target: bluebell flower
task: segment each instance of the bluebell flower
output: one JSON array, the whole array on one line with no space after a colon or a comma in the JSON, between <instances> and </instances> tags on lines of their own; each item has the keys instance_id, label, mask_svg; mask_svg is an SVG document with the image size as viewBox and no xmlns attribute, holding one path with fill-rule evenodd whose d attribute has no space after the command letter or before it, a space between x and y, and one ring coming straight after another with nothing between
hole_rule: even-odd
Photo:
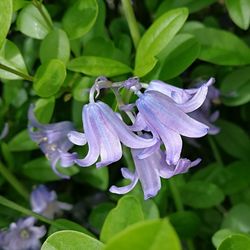
<instances>
[{"instance_id":1,"label":"bluebell flower","mask_svg":"<svg viewBox=\"0 0 250 250\"><path fill-rule=\"evenodd\" d=\"M38 122L34 115L33 108L31 105L28 115L29 121L28 127L29 131L30 138L37 143L42 151L50 162L52 168L54 172L61 177L68 178L57 171L56 164L60 161L62 167L68 167L74 163L67 158L65 160L63 157L64 153L68 152L74 145L68 140L67 134L71 131L75 129L72 123L68 121L66 121L50 124L42 124Z\"/></svg>"},{"instance_id":2,"label":"bluebell flower","mask_svg":"<svg viewBox=\"0 0 250 250\"><path fill-rule=\"evenodd\" d=\"M0 140L1 140L6 137L9 131L9 127L8 123L5 123L3 128L0 134Z\"/></svg>"},{"instance_id":3,"label":"bluebell flower","mask_svg":"<svg viewBox=\"0 0 250 250\"><path fill-rule=\"evenodd\" d=\"M49 191L47 187L44 185L39 185L38 187L33 190L31 194L30 201L32 207L32 211L33 211L46 217L50 219L54 218L56 214L60 214L62 210L71 210L73 206L67 203L61 202L57 200L57 195L55 191Z\"/></svg>"},{"instance_id":4,"label":"bluebell flower","mask_svg":"<svg viewBox=\"0 0 250 250\"><path fill-rule=\"evenodd\" d=\"M139 98L136 102L136 105L139 111L139 114L132 128L141 129L149 129L153 134L155 136L161 139L166 149L166 162L170 165L176 165L180 157L182 146L182 142L181 135L186 137L197 138L206 135L208 131L208 127L187 115L186 113L191 112L198 108L204 100L203 94L198 98L197 93L191 98L187 99L187 97L180 92L176 98L181 99L181 96L187 100L183 103L178 103L169 96L157 91L149 89L143 94L139 94Z\"/></svg>"},{"instance_id":5,"label":"bluebell flower","mask_svg":"<svg viewBox=\"0 0 250 250\"><path fill-rule=\"evenodd\" d=\"M45 235L46 231L44 226L37 227L39 226L34 226L35 220L33 217L29 217L24 219L20 219L15 223L11 223L9 229L5 231L0 232L0 248L4 250L39 250L41 245L40 240L44 235Z\"/></svg>"},{"instance_id":6,"label":"bluebell flower","mask_svg":"<svg viewBox=\"0 0 250 250\"><path fill-rule=\"evenodd\" d=\"M122 151L121 142L128 147L133 148L147 148L153 146L157 141L155 138L147 139L140 137L133 133L129 127L122 120L120 116L113 112L113 111L109 106L104 103L99 101L100 102L91 102L83 107L83 113L82 113L84 129L84 133L74 132L70 132L68 135L71 142L77 145L84 145L88 143L89 152L84 159L75 159L75 155L69 153L64 155L64 160L68 156L70 160L74 160L79 166L89 166L94 164L100 156L100 161L96 163L97 167L105 166L117 161L122 157Z\"/></svg>"},{"instance_id":7,"label":"bluebell flower","mask_svg":"<svg viewBox=\"0 0 250 250\"><path fill-rule=\"evenodd\" d=\"M110 192L118 194L124 194L130 191L134 188L138 181L140 181L144 195L145 200L151 197L156 196L159 191L161 187L161 177L166 178L170 178L175 175L185 173L192 167L197 165L201 161L198 159L193 162L187 159L179 159L176 165L168 165L165 160L165 153L159 148L151 154L145 158L141 159L138 156L142 153L141 149L131 149L132 156L135 164L135 171L133 174L128 168L122 168L121 170L123 177L131 181L129 185L121 187L113 186L110 188Z\"/></svg>"}]
</instances>

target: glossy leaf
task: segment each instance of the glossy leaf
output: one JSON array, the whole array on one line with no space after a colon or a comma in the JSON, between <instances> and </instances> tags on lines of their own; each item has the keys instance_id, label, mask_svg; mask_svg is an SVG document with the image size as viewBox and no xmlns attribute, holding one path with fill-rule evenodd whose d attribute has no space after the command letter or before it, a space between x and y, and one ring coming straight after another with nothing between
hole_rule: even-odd
<instances>
[{"instance_id":1,"label":"glossy leaf","mask_svg":"<svg viewBox=\"0 0 250 250\"><path fill-rule=\"evenodd\" d=\"M249 73L250 71L250 67L246 67L233 71L224 78L221 83L221 90L223 95L223 99L222 99L224 104L230 106L236 106L244 104L250 101L250 77Z\"/></svg>"},{"instance_id":2,"label":"glossy leaf","mask_svg":"<svg viewBox=\"0 0 250 250\"><path fill-rule=\"evenodd\" d=\"M41 250L66 250L64 249L71 250L102 250L103 248L103 244L99 241L83 233L82 233L75 231L67 230L63 230L65 231L60 231L53 234L47 238L47 239L42 246Z\"/></svg>"},{"instance_id":3,"label":"glossy leaf","mask_svg":"<svg viewBox=\"0 0 250 250\"><path fill-rule=\"evenodd\" d=\"M215 136L215 138L218 143L224 151L228 153L230 155L240 159L249 159L250 157L250 141L249 137L243 129L239 126L235 124L225 120L218 120L218 125L221 129L220 133Z\"/></svg>"},{"instance_id":4,"label":"glossy leaf","mask_svg":"<svg viewBox=\"0 0 250 250\"><path fill-rule=\"evenodd\" d=\"M181 195L183 203L190 206L194 208L208 208L213 206L218 205L225 199L224 195L221 189L214 184L210 183L209 182L205 183L202 181L193 181L187 183L180 188L181 192Z\"/></svg>"},{"instance_id":5,"label":"glossy leaf","mask_svg":"<svg viewBox=\"0 0 250 250\"><path fill-rule=\"evenodd\" d=\"M55 29L49 33L42 42L41 44L40 51L40 58L42 63L48 62L49 60L54 59L59 59L65 63L65 65L68 61L70 56L70 45L69 40L67 35L63 30L59 29Z\"/></svg>"},{"instance_id":6,"label":"glossy leaf","mask_svg":"<svg viewBox=\"0 0 250 250\"><path fill-rule=\"evenodd\" d=\"M238 1L232 0L226 0L225 3L230 16L234 23L242 29L247 30L249 26L250 22L250 2L247 0L236 0Z\"/></svg>"},{"instance_id":7,"label":"glossy leaf","mask_svg":"<svg viewBox=\"0 0 250 250\"><path fill-rule=\"evenodd\" d=\"M46 37L47 35L51 30L51 28L45 20L45 19L41 14L37 8L32 4L30 4L23 8L19 14L17 21L17 28L24 34L30 37L37 39L42 39ZM52 24L52 22L49 14L45 8L46 7L42 6L43 10L44 13L49 22Z\"/></svg>"},{"instance_id":8,"label":"glossy leaf","mask_svg":"<svg viewBox=\"0 0 250 250\"><path fill-rule=\"evenodd\" d=\"M228 236L222 243L221 243L217 249L218 250L250 250L250 237L245 235L236 234Z\"/></svg>"},{"instance_id":9,"label":"glossy leaf","mask_svg":"<svg viewBox=\"0 0 250 250\"><path fill-rule=\"evenodd\" d=\"M212 240L213 245L217 248L222 242L224 240L229 236L233 234L234 232L228 229L222 229L218 231L213 235Z\"/></svg>"},{"instance_id":10,"label":"glossy leaf","mask_svg":"<svg viewBox=\"0 0 250 250\"><path fill-rule=\"evenodd\" d=\"M196 29L192 31L192 35L193 33L201 44L201 49L199 59L212 63L219 65L245 65L250 63L250 50L248 46L238 37L232 33L223 30L211 28L199 28L201 29Z\"/></svg>"},{"instance_id":11,"label":"glossy leaf","mask_svg":"<svg viewBox=\"0 0 250 250\"><path fill-rule=\"evenodd\" d=\"M184 23L188 15L188 10L185 8L178 9L172 10L166 13L159 18L150 26L141 39L137 49L135 71L135 75L143 76L149 72L153 67L154 58L159 54L172 39ZM141 69L145 66L143 65L147 65L144 71Z\"/></svg>"},{"instance_id":12,"label":"glossy leaf","mask_svg":"<svg viewBox=\"0 0 250 250\"><path fill-rule=\"evenodd\" d=\"M58 92L62 85L65 79L66 75L66 70L65 66L63 62L57 59L53 59L41 65L38 69L35 75L33 87L38 96L45 97L49 97L56 94Z\"/></svg>"},{"instance_id":13,"label":"glossy leaf","mask_svg":"<svg viewBox=\"0 0 250 250\"><path fill-rule=\"evenodd\" d=\"M35 115L38 120L42 123L49 123L50 120L53 114L54 109L55 105L55 98L53 97L49 98L42 98L38 99L35 105Z\"/></svg>"},{"instance_id":14,"label":"glossy leaf","mask_svg":"<svg viewBox=\"0 0 250 250\"><path fill-rule=\"evenodd\" d=\"M104 242L107 242L117 234L129 226L137 222L144 220L144 216L143 213L142 208L139 201L134 197L129 195L122 197L118 202L117 206L113 209L110 212L107 216L102 228L100 239ZM133 213L128 213L128 211L133 211Z\"/></svg>"},{"instance_id":15,"label":"glossy leaf","mask_svg":"<svg viewBox=\"0 0 250 250\"><path fill-rule=\"evenodd\" d=\"M106 58L93 56L82 56L77 58L70 61L68 65L68 69L76 72L80 72L91 76L97 76L104 75L108 77L116 76L127 73L131 72L132 70L129 66L118 61Z\"/></svg>"},{"instance_id":16,"label":"glossy leaf","mask_svg":"<svg viewBox=\"0 0 250 250\"><path fill-rule=\"evenodd\" d=\"M126 229L117 235L108 242L104 249L105 250L129 250L133 249L140 250L182 250L181 245L177 235L169 221L165 219L161 220L152 220L140 222Z\"/></svg>"},{"instance_id":17,"label":"glossy leaf","mask_svg":"<svg viewBox=\"0 0 250 250\"><path fill-rule=\"evenodd\" d=\"M17 46L12 42L6 39L1 49L0 50L0 63L13 69L22 73L27 74L27 71L25 63L23 57L20 52ZM22 79L21 77L8 71L0 69L0 78L13 80L18 79Z\"/></svg>"},{"instance_id":18,"label":"glossy leaf","mask_svg":"<svg viewBox=\"0 0 250 250\"><path fill-rule=\"evenodd\" d=\"M96 0L78 0L67 10L63 18L62 22L64 30L66 31L70 39L74 39L79 38L86 34L93 26L96 20L98 13L98 6Z\"/></svg>"},{"instance_id":19,"label":"glossy leaf","mask_svg":"<svg viewBox=\"0 0 250 250\"><path fill-rule=\"evenodd\" d=\"M12 0L1 0L0 3L0 8L1 12L0 19L0 28L1 26L0 33L0 48L1 48L7 35L11 24L12 14Z\"/></svg>"}]
</instances>

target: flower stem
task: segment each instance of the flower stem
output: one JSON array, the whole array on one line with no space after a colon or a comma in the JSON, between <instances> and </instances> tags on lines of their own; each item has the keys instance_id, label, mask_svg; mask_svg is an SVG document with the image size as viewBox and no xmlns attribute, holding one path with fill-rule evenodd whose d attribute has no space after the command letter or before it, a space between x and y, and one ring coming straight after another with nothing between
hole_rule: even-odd
<instances>
[{"instance_id":1,"label":"flower stem","mask_svg":"<svg viewBox=\"0 0 250 250\"><path fill-rule=\"evenodd\" d=\"M50 29L53 29L53 23L51 21L46 15L44 11L42 6L42 2L41 2L38 0L33 0L32 2L35 7L37 8L41 15L44 19Z\"/></svg>"},{"instance_id":2,"label":"flower stem","mask_svg":"<svg viewBox=\"0 0 250 250\"><path fill-rule=\"evenodd\" d=\"M133 9L131 5L131 0L122 0L122 4L125 16L127 20L130 32L135 48L137 48L138 45L140 40L140 35L138 26Z\"/></svg>"},{"instance_id":3,"label":"flower stem","mask_svg":"<svg viewBox=\"0 0 250 250\"><path fill-rule=\"evenodd\" d=\"M7 71L21 77L22 78L28 81L32 81L31 82L33 81L33 77L29 75L27 75L14 69L0 63L0 69Z\"/></svg>"},{"instance_id":4,"label":"flower stem","mask_svg":"<svg viewBox=\"0 0 250 250\"><path fill-rule=\"evenodd\" d=\"M208 140L211 148L213 152L215 158L218 164L222 167L224 166L223 162L218 149L216 145L216 144L211 136L208 136Z\"/></svg>"},{"instance_id":5,"label":"flower stem","mask_svg":"<svg viewBox=\"0 0 250 250\"><path fill-rule=\"evenodd\" d=\"M0 172L3 176L17 192L27 200L29 200L29 193L19 180L4 166L2 162L0 162Z\"/></svg>"}]
</instances>

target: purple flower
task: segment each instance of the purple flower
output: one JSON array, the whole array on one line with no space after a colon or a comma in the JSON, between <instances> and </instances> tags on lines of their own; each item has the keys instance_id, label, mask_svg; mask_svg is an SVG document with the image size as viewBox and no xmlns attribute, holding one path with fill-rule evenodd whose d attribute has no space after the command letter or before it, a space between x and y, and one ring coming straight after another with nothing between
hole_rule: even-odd
<instances>
[{"instance_id":1,"label":"purple flower","mask_svg":"<svg viewBox=\"0 0 250 250\"><path fill-rule=\"evenodd\" d=\"M1 132L0 135L0 140L1 140L6 137L9 131L9 126L7 122L6 124L5 122L4 127Z\"/></svg>"},{"instance_id":2,"label":"purple flower","mask_svg":"<svg viewBox=\"0 0 250 250\"><path fill-rule=\"evenodd\" d=\"M135 164L135 171L133 174L128 168L122 168L121 170L123 177L130 180L132 182L128 185L123 187L112 186L110 189L110 192L118 194L124 194L130 191L134 188L138 181L140 181L143 191L145 200L151 197L156 196L161 187L161 182L160 177L166 178L170 178L175 175L187 172L190 167L197 165L200 161L200 159L195 160L197 161L192 162L187 159L179 159L176 166L172 165L168 165L165 160L165 153L158 148L155 152L145 158L141 159L137 156L143 153L141 149L131 149L132 156Z\"/></svg>"},{"instance_id":3,"label":"purple flower","mask_svg":"<svg viewBox=\"0 0 250 250\"><path fill-rule=\"evenodd\" d=\"M122 121L121 117L116 114L109 106L102 102L91 102L90 104L84 105L83 110L83 118L84 130L85 134L75 132L71 132L68 134L70 141L77 145L83 145L87 143L89 149L88 153L84 159L74 159L76 156L68 154L68 157L75 161L78 165L83 166L89 166L93 164L97 161L100 155L100 161L95 165L98 167L105 166L117 161L122 157L122 151L121 142L125 145L132 148L145 148L153 146L157 141L155 138L150 139L146 139L138 136L134 134L126 124Z\"/></svg>"},{"instance_id":4,"label":"purple flower","mask_svg":"<svg viewBox=\"0 0 250 250\"><path fill-rule=\"evenodd\" d=\"M72 123L68 121L60 122L52 124L42 124L38 122L34 115L33 109L32 105L29 110L28 119L29 117L29 122L28 127L30 136L32 140L39 144L39 146L42 151L49 160L53 170L56 174L62 177L68 178L57 171L56 165L59 160L61 160L61 166L67 167L73 164L73 162L67 159L63 159L63 154L73 147L73 144L68 140L67 134L75 128Z\"/></svg>"},{"instance_id":5,"label":"purple flower","mask_svg":"<svg viewBox=\"0 0 250 250\"><path fill-rule=\"evenodd\" d=\"M149 129L154 135L159 137L165 145L166 151L166 162L170 165L176 165L180 157L182 146L182 142L181 135L188 137L195 138L201 137L207 134L208 128L207 126L189 117L186 113L191 112L199 107L204 100L203 95L199 98L194 94L193 98L186 99L188 97L178 92L179 99L183 96L187 101L184 103L177 103L170 97L157 91L151 90L147 90L144 94L140 94L136 104L139 111L139 115L134 123L134 127Z\"/></svg>"},{"instance_id":6,"label":"purple flower","mask_svg":"<svg viewBox=\"0 0 250 250\"><path fill-rule=\"evenodd\" d=\"M39 250L41 245L40 241L39 239L43 237L45 235L46 231L44 226L39 226L41 227L34 226L35 220L33 217L29 217L25 219L20 219L15 223L11 223L9 229L6 231L2 231L0 234L0 248L4 250Z\"/></svg>"},{"instance_id":7,"label":"purple flower","mask_svg":"<svg viewBox=\"0 0 250 250\"><path fill-rule=\"evenodd\" d=\"M49 191L46 186L42 185L40 185L35 189L33 190L31 194L30 201L32 208L33 211L46 217L50 219L53 219L56 214L60 214L61 210L68 210L72 209L72 205L65 203L57 201L57 195L55 191Z\"/></svg>"}]
</instances>

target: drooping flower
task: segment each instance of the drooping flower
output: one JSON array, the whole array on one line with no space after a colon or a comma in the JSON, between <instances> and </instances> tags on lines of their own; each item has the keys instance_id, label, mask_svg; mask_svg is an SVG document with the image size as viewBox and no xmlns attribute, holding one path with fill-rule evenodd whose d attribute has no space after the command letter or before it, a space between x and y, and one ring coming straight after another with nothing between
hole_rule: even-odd
<instances>
[{"instance_id":1,"label":"drooping flower","mask_svg":"<svg viewBox=\"0 0 250 250\"><path fill-rule=\"evenodd\" d=\"M161 182L160 177L166 178L170 178L175 175L185 173L192 167L197 165L201 161L198 159L193 162L187 159L179 159L176 165L168 165L165 160L165 153L159 149L155 151L147 157L142 159L137 156L143 153L141 149L131 149L132 156L135 164L135 171L133 174L128 168L122 168L121 170L123 177L130 180L131 182L129 185L121 187L113 186L110 188L110 192L118 194L124 194L130 191L134 188L138 181L140 181L144 195L145 200L151 197L156 196L159 191L161 187Z\"/></svg>"},{"instance_id":2,"label":"drooping flower","mask_svg":"<svg viewBox=\"0 0 250 250\"><path fill-rule=\"evenodd\" d=\"M67 134L71 131L75 129L72 123L68 121L66 121L50 124L42 124L38 122L34 115L33 108L34 107L30 106L28 115L29 121L28 127L29 131L30 138L37 143L42 151L48 159L54 172L61 177L68 178L57 171L56 165L60 159L62 167L68 167L74 163L66 159L62 159L63 155L62 153L65 153L73 147L73 144L68 140Z\"/></svg>"},{"instance_id":3,"label":"drooping flower","mask_svg":"<svg viewBox=\"0 0 250 250\"><path fill-rule=\"evenodd\" d=\"M63 210L71 210L73 206L67 203L61 202L57 200L57 195L55 191L49 191L47 187L43 185L39 185L38 187L33 190L31 194L30 201L32 208L33 211L42 215L50 219L53 219L56 214L60 214L62 209Z\"/></svg>"},{"instance_id":4,"label":"drooping flower","mask_svg":"<svg viewBox=\"0 0 250 250\"><path fill-rule=\"evenodd\" d=\"M181 135L192 138L196 138L201 137L207 134L208 128L207 126L197 121L186 114L186 113L191 112L198 108L202 104L200 98L194 97L190 99L184 103L177 104L173 99L168 96L157 91L151 90L147 90L144 94L140 94L139 98L136 102L136 105L139 111L139 115L134 123L134 127L140 128L145 127L151 131L153 135L157 136L161 139L165 146L166 150L166 160L167 164L172 165L176 165L180 157L181 152L182 148L182 142ZM204 98L201 99L204 101Z\"/></svg>"},{"instance_id":5,"label":"drooping flower","mask_svg":"<svg viewBox=\"0 0 250 250\"><path fill-rule=\"evenodd\" d=\"M39 250L41 245L40 240L44 235L45 235L46 231L44 226L37 227L39 226L34 226L35 220L33 217L29 217L24 219L20 219L15 223L11 223L9 229L6 231L2 231L0 234L0 238L1 240L0 245L1 249L6 250Z\"/></svg>"},{"instance_id":6,"label":"drooping flower","mask_svg":"<svg viewBox=\"0 0 250 250\"><path fill-rule=\"evenodd\" d=\"M8 123L5 123L3 128L0 134L0 140L1 140L6 137L9 131L9 127Z\"/></svg>"},{"instance_id":7,"label":"drooping flower","mask_svg":"<svg viewBox=\"0 0 250 250\"><path fill-rule=\"evenodd\" d=\"M93 165L97 160L100 155L100 161L96 163L97 167L105 166L117 161L122 157L122 153L121 142L125 145L132 148L145 148L153 146L157 141L155 138L147 139L140 137L133 133L129 127L122 120L109 106L104 103L99 101L100 102L92 102L88 104L83 106L83 115L84 133L70 132L68 135L71 142L77 145L85 145L87 142L89 150L88 153L84 159L75 159L74 155L68 155L68 157L75 161L78 165L83 166L88 166Z\"/></svg>"}]
</instances>

